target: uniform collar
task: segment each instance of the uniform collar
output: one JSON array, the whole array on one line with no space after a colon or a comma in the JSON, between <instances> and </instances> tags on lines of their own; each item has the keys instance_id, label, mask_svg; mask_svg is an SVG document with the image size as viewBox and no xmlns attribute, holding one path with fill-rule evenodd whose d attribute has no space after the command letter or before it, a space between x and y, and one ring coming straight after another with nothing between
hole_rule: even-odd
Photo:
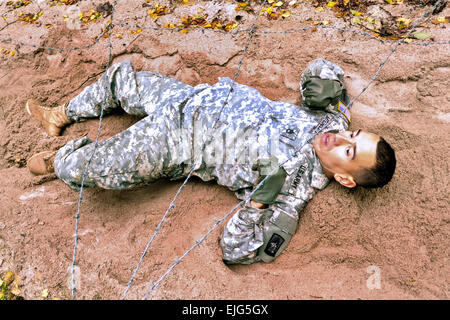
<instances>
[{"instance_id":1,"label":"uniform collar","mask_svg":"<svg viewBox=\"0 0 450 320\"><path fill-rule=\"evenodd\" d=\"M287 173L289 175L293 174L299 167L301 162L305 161L305 156L312 165L311 186L320 190L324 189L330 181L323 171L321 164L312 144L313 143L307 143L300 151L300 155L292 158L285 162L284 161L283 167Z\"/></svg>"},{"instance_id":2,"label":"uniform collar","mask_svg":"<svg viewBox=\"0 0 450 320\"><path fill-rule=\"evenodd\" d=\"M317 189L321 190L325 188L328 184L330 180L325 174L323 171L322 166L316 153L313 147L312 146L311 150L313 157L313 168L311 182L311 186Z\"/></svg>"}]
</instances>

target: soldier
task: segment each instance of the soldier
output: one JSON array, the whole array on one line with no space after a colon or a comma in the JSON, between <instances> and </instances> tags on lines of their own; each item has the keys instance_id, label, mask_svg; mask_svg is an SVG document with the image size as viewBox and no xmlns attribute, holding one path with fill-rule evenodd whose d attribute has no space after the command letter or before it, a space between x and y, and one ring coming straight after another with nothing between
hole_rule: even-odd
<instances>
[{"instance_id":1,"label":"soldier","mask_svg":"<svg viewBox=\"0 0 450 320\"><path fill-rule=\"evenodd\" d=\"M224 262L228 264L247 264L259 261L270 262L282 252L296 231L299 213L316 192L324 188L333 179L346 187L380 187L391 181L396 165L395 153L388 143L378 135L361 130L347 131L352 116L347 105L349 101L343 79L344 73L340 67L326 60L318 59L311 63L301 77L300 88L303 99L301 106L268 100L253 88L236 83L228 78L221 78L215 85L201 84L193 87L171 78L147 71L135 72L129 60L114 64L97 82L87 87L68 103L56 108L43 107L33 100L27 100L26 110L43 125L49 135L58 136L63 128L72 123L99 116L120 107L130 114L145 117L126 130L97 144L87 137L73 140L58 150L38 153L29 159L27 165L32 174L46 174L54 171L58 177L74 190L79 190L84 175L84 186L111 189L125 189L150 183L160 178L179 179L187 176L192 169L194 175L205 181L214 180L234 191L240 200L246 199L245 206L235 213L225 226L220 241ZM253 188L265 178L265 182L250 196Z\"/></svg>"}]
</instances>

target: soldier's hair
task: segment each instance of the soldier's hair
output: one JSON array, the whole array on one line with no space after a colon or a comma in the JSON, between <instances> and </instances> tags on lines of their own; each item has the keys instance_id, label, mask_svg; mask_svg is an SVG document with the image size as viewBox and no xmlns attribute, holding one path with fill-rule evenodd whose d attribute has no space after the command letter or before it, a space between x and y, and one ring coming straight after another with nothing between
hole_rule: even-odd
<instances>
[{"instance_id":1,"label":"soldier's hair","mask_svg":"<svg viewBox=\"0 0 450 320\"><path fill-rule=\"evenodd\" d=\"M374 188L381 187L385 185L391 180L396 168L396 160L395 153L392 147L391 147L381 136L376 149L376 162L374 166L370 168L366 167L358 169L358 170L354 176L356 184L363 187L368 188Z\"/></svg>"}]
</instances>

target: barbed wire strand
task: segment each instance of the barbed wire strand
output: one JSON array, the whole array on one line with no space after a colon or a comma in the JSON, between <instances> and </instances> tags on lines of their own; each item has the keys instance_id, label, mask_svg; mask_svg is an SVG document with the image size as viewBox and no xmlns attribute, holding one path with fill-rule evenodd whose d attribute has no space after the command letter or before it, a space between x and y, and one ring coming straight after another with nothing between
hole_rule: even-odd
<instances>
[{"instance_id":1,"label":"barbed wire strand","mask_svg":"<svg viewBox=\"0 0 450 320\"><path fill-rule=\"evenodd\" d=\"M83 199L83 193L85 180L88 168L94 155L97 150L99 137L101 132L102 123L104 112L103 106L101 109L98 128L94 146L94 148L89 158L83 171L80 189L76 215L75 216L75 242L73 252L73 256L71 268L71 285L72 299L76 299L75 273L75 269L78 243L79 239L79 221L81 210L81 206ZM111 64L112 58L112 44L111 37L108 37L108 60L106 65L105 78L105 88L108 84L108 74L107 72ZM117 3L117 0L114 1L111 12L111 23L112 23L114 16L115 7ZM107 96L106 89L105 94L104 102L106 102ZM110 27L106 27L106 31L109 31Z\"/></svg>"},{"instance_id":2,"label":"barbed wire strand","mask_svg":"<svg viewBox=\"0 0 450 320\"><path fill-rule=\"evenodd\" d=\"M148 297L158 286L167 276L191 251L202 243L207 237L210 234L230 215L238 208L243 204L250 199L253 194L258 190L269 177L268 174L253 190L248 196L214 224L215 225L190 248L178 259L174 262L164 274L153 284L148 292L144 295L143 300L147 299ZM375 80L378 76L380 71L386 63L387 61L397 49L398 45L392 49L390 54L383 60L378 69L376 74L371 78ZM362 93L366 91L373 81L371 81L366 85L358 96L350 102L353 103L358 98L360 97ZM428 16L430 12L436 8L439 4L441 0L438 0L430 11L427 11L424 15L422 19ZM298 148L296 152L279 166L279 169L285 163L295 156L299 152L301 148ZM415 26L419 25L421 22L414 24L416 25L410 29L409 35L415 28Z\"/></svg>"},{"instance_id":3,"label":"barbed wire strand","mask_svg":"<svg viewBox=\"0 0 450 320\"><path fill-rule=\"evenodd\" d=\"M395 43L394 47L388 55L379 66L375 74L370 81L354 99L349 103L349 107L360 97L377 78L381 70L400 45L405 44L424 45L422 46L450 44L450 41L434 42L406 42L406 40L418 25L422 24L424 19L439 6L442 0L438 0L429 11L426 12L420 21L411 26L410 30L404 38L400 40L383 40L365 31L327 25L320 25L303 27L294 29L281 31L273 30L255 30L256 22L261 15L260 11L251 29L242 29L234 31L228 31L212 29L187 29L190 31L210 31L235 35L239 33L246 32L250 34L248 41L234 77L233 82L235 81L238 75L245 55L254 33L267 34L286 34L320 28L323 29L332 29L344 32L351 32L375 39L383 43ZM60 51L65 52L90 49L95 45L109 32L116 26L145 29L149 29L157 31L179 31L178 28L155 27L135 25L131 25L124 23L115 25L113 22L114 11L118 0L114 0L111 13L111 20L105 29L91 44L85 46L66 48L68 49L34 45L10 38L0 38L0 42L10 42L39 49ZM74 281L74 277L77 249L79 237L78 234L79 221L83 196L84 183L88 167L96 151L101 130L103 115L103 107L99 119L99 125L95 142L94 149L87 163L83 173L79 196L77 212L75 216L75 242L73 254L72 269L72 298L75 299L75 294L76 290ZM237 205L221 219L217 221L215 225L173 264L153 286L143 299L145 299L174 268L183 260L185 256L201 243L222 222L233 212L249 199L258 188L267 180L263 179L248 197ZM193 167L182 185L179 189L162 219L156 229L154 234L146 247L124 294L124 299L129 289L143 258L148 250L151 243L160 229L169 211L175 207L174 203L191 176L193 172ZM111 38L109 35L108 40L108 59L106 70L111 66L112 55L112 45ZM226 99L226 103L223 105L216 122L219 120L222 111L227 102L230 93L233 87L231 87ZM18 20L6 24L1 31ZM12 10L1 15L2 17ZM107 84L107 73L105 73L106 81Z\"/></svg>"},{"instance_id":4,"label":"barbed wire strand","mask_svg":"<svg viewBox=\"0 0 450 320\"><path fill-rule=\"evenodd\" d=\"M285 30L254 30L255 33L268 34L277 34L284 35L304 31L319 29L332 29L343 32L349 32L359 34L373 39L383 43L397 43L398 40L383 39L372 34L358 29L347 28L321 24L322 25L315 25ZM119 23L114 26L125 27L132 29L143 29L157 31L180 31L180 29L176 27L165 27L145 26L137 24L135 26L128 23ZM213 32L234 35L241 33L246 33L250 31L250 29L242 29L231 31L227 31L218 29L206 28L191 28L189 29L182 29L182 30L202 32ZM444 44L450 44L450 41L438 41L416 42L409 42L405 41L404 44L409 45L417 45L426 46L435 44L439 45Z\"/></svg>"},{"instance_id":5,"label":"barbed wire strand","mask_svg":"<svg viewBox=\"0 0 450 320\"><path fill-rule=\"evenodd\" d=\"M109 30L107 28L90 44L85 46L65 48L61 48L46 46L41 46L24 42L10 38L0 38L0 42L10 42L25 46L41 49L52 50L63 52L89 49L98 43L105 34L110 30L117 26L135 29L142 29L158 31L180 31L179 27L170 27L148 26L136 24L132 25L128 23L123 23L115 24L109 23ZM319 29L331 29L343 32L349 32L362 35L373 39L383 43L398 43L398 40L393 40L383 39L372 34L361 30L343 27L339 27L330 25L316 25L284 30L254 30L255 33L268 34L279 34L283 35L293 33L304 31ZM184 30L192 31L213 32L235 35L239 33L248 33L252 29L241 29L233 31L228 31L210 28L189 28ZM421 42L413 41L414 42L404 41L400 44L409 45L429 46L432 45L445 45L450 44L450 41L429 41ZM16 20L10 23L4 21L8 24L3 27L0 31L20 20ZM410 25L406 31L412 29ZM405 36L402 38L406 39L408 37ZM433 6L433 10L437 7Z\"/></svg>"},{"instance_id":6,"label":"barbed wire strand","mask_svg":"<svg viewBox=\"0 0 450 320\"><path fill-rule=\"evenodd\" d=\"M418 25L422 24L426 19L429 19L430 15L430 13L436 9L440 4L442 0L437 0L436 2L430 10L426 11L424 15L419 19L419 21L412 25L409 31L405 37L405 39L403 39L399 40L391 51L386 57L380 64L376 72L369 82L362 90L362 91L349 102L348 107L350 108L353 104L369 87L376 79L378 76L381 70L387 62L391 56L395 53L401 43L406 41L406 37L407 39L412 33Z\"/></svg>"},{"instance_id":7,"label":"barbed wire strand","mask_svg":"<svg viewBox=\"0 0 450 320\"><path fill-rule=\"evenodd\" d=\"M110 24L109 29L106 29L89 45L65 48L60 48L48 46L41 46L34 44L27 43L22 41L10 38L0 38L0 42L13 43L27 47L32 47L37 49L52 50L62 52L90 49L98 43L108 31L117 26L158 31L179 31L178 28L156 27L136 25L130 25L126 23L121 24ZM348 32L358 34L378 41L384 44L398 43L399 40L386 40L382 39L362 30L326 25L319 25L315 26L307 26L283 31L275 30L256 30L253 32L267 35L270 34L278 34L282 35L317 29L330 29L343 32ZM196 28L192 29L186 29L190 32L215 32L225 34L235 35L241 33L249 32L249 29L243 29L232 31L228 31L212 29L205 29ZM415 41L409 42L405 40L400 44L405 45L427 46L438 45L446 45L450 44L450 40L446 41L429 41L419 42ZM18 21L13 21L4 27L6 27Z\"/></svg>"},{"instance_id":8,"label":"barbed wire strand","mask_svg":"<svg viewBox=\"0 0 450 320\"><path fill-rule=\"evenodd\" d=\"M196 165L194 160L194 163L182 185L181 185L155 230L153 235L143 251L136 267L128 283L127 287L124 292L122 299L125 299L128 292L134 280L142 262L149 249L151 244L165 221L167 217L169 212L175 207L174 203L194 172ZM234 84L240 72L241 67L244 59L254 35L254 30L256 26L258 20L261 15L261 11L260 11L252 25L249 33L249 37L245 46L232 81L232 83L228 91L226 98L212 127L215 127L219 120L224 107L228 104L228 100L234 86ZM207 143L207 141L204 142L201 151L203 151ZM267 1L265 0L261 7L263 8Z\"/></svg>"},{"instance_id":9,"label":"barbed wire strand","mask_svg":"<svg viewBox=\"0 0 450 320\"><path fill-rule=\"evenodd\" d=\"M227 213L221 219L217 220L213 227L205 234L201 238L196 241L194 245L185 252L180 258L176 260L164 274L154 283L150 289L145 295L142 300L147 299L150 294L157 288L160 282L164 280L164 279L189 253L203 242L214 230L236 210L249 200L253 195L265 182L271 175L266 175L255 187L252 192L247 195L245 199L240 202ZM296 150L296 152L288 158L282 163L280 164L278 168L281 168L284 164L290 160L295 157L302 147L301 147ZM305 144L308 142L307 140Z\"/></svg>"}]
</instances>

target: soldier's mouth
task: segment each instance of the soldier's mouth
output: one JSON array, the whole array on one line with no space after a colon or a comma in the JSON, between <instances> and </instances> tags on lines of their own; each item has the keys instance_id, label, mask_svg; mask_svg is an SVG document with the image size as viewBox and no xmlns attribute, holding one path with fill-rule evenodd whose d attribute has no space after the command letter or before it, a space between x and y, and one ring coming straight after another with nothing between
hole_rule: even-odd
<instances>
[{"instance_id":1,"label":"soldier's mouth","mask_svg":"<svg viewBox=\"0 0 450 320\"><path fill-rule=\"evenodd\" d=\"M326 133L322 135L321 141L323 146L328 147L332 146L334 144L335 140L335 138L333 134L331 133Z\"/></svg>"},{"instance_id":2,"label":"soldier's mouth","mask_svg":"<svg viewBox=\"0 0 450 320\"><path fill-rule=\"evenodd\" d=\"M330 138L330 134L328 133L324 133L326 134L323 134L321 141L324 146L327 147L329 143Z\"/></svg>"}]
</instances>

